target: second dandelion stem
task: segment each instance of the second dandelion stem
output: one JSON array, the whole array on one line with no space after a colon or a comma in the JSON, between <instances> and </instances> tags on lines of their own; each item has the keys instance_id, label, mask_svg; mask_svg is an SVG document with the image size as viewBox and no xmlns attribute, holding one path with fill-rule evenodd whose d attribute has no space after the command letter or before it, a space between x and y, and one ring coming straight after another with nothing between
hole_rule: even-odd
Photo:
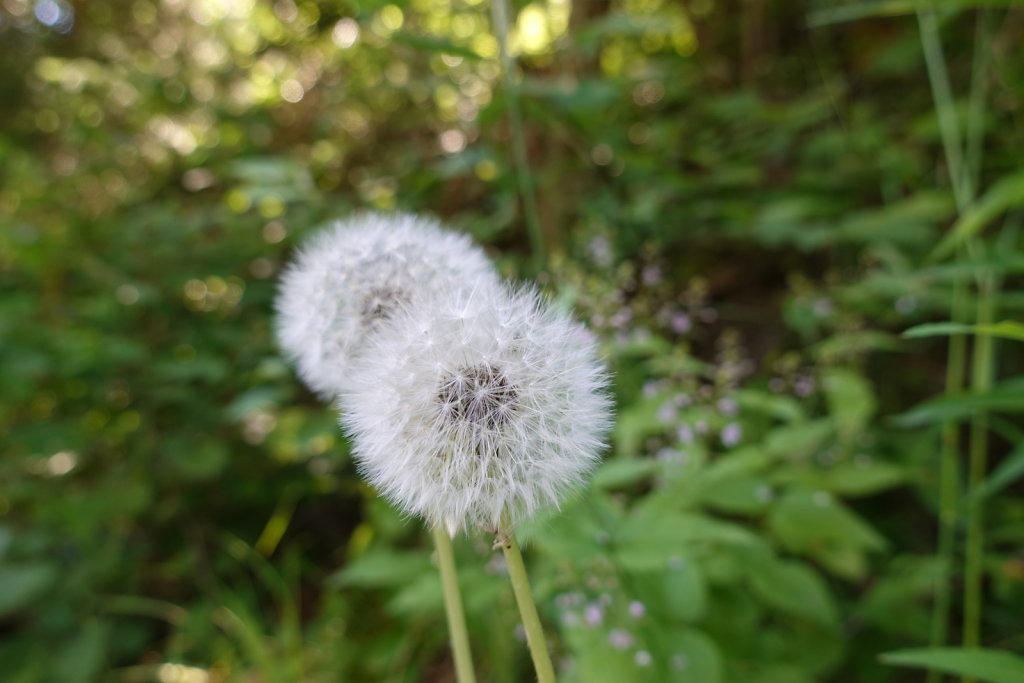
<instances>
[{"instance_id":1,"label":"second dandelion stem","mask_svg":"<svg viewBox=\"0 0 1024 683\"><path fill-rule=\"evenodd\" d=\"M457 683L476 683L466 625L458 582L451 539L441 526L434 526L433 531L439 569L442 581L445 605L453 655L455 661L456 677Z\"/></svg>"},{"instance_id":2,"label":"second dandelion stem","mask_svg":"<svg viewBox=\"0 0 1024 683\"><path fill-rule=\"evenodd\" d=\"M499 532L499 542L503 548L510 579L526 635L528 645L537 675L538 683L555 683L555 674L538 613L533 598L520 548L511 533Z\"/></svg>"}]
</instances>

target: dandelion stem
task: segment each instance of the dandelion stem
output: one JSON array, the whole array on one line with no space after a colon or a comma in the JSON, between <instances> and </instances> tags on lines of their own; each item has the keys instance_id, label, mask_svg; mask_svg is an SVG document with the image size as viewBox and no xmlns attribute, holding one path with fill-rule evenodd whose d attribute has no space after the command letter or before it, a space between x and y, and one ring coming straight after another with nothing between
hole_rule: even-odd
<instances>
[{"instance_id":1,"label":"dandelion stem","mask_svg":"<svg viewBox=\"0 0 1024 683\"><path fill-rule=\"evenodd\" d=\"M445 529L440 526L434 526L433 534L442 582L446 613L455 665L456 683L472 683L476 681L458 581L451 540Z\"/></svg>"},{"instance_id":2,"label":"dandelion stem","mask_svg":"<svg viewBox=\"0 0 1024 683\"><path fill-rule=\"evenodd\" d=\"M511 533L499 532L499 540L503 549L510 578L522 621L527 637L527 641L539 683L555 683L554 670L537 610L533 599L520 548Z\"/></svg>"}]
</instances>

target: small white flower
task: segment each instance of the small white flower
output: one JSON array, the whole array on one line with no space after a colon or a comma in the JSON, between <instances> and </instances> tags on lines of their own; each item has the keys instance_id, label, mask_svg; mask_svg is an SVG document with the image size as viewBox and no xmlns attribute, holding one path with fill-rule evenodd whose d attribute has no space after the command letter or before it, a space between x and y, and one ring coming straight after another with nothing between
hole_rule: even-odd
<instances>
[{"instance_id":1,"label":"small white flower","mask_svg":"<svg viewBox=\"0 0 1024 683\"><path fill-rule=\"evenodd\" d=\"M360 350L365 336L400 307L429 298L460 284L471 287L478 279L497 280L487 256L464 235L443 229L437 221L408 214L364 214L336 223L308 239L282 277L277 302L277 337L282 348L293 359L304 382L325 399L332 399L343 389L351 359Z\"/></svg>"},{"instance_id":2,"label":"small white flower","mask_svg":"<svg viewBox=\"0 0 1024 683\"><path fill-rule=\"evenodd\" d=\"M598 360L594 339L583 327L550 308L531 290L509 291L505 286L481 284L471 292L463 289L432 299L430 305L409 305L368 339L367 349L351 369L349 387L341 394L342 423L353 438L355 458L363 473L382 494L406 510L454 532L468 525L507 529L542 506L557 505L566 493L580 483L596 464L610 420L610 402L604 390L608 378Z\"/></svg>"}]
</instances>

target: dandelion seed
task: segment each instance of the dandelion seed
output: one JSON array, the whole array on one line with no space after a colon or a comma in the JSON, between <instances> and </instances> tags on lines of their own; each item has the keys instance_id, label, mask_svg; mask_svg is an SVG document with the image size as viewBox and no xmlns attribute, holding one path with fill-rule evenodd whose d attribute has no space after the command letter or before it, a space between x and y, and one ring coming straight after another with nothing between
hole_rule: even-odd
<instances>
[{"instance_id":1,"label":"dandelion seed","mask_svg":"<svg viewBox=\"0 0 1024 683\"><path fill-rule=\"evenodd\" d=\"M399 308L432 298L456 286L471 287L482 280L497 282L487 257L466 236L443 229L437 221L407 214L364 214L333 225L304 244L292 265L283 274L276 303L278 340L285 352L294 360L305 383L325 399L333 399L345 386L348 369L367 336Z\"/></svg>"},{"instance_id":2,"label":"dandelion seed","mask_svg":"<svg viewBox=\"0 0 1024 683\"><path fill-rule=\"evenodd\" d=\"M386 497L409 512L423 516L432 524L448 527L450 534L469 525L506 529L542 507L559 504L568 491L581 483L597 462L610 421L605 372L598 361L595 340L579 325L552 310L531 290L514 291L482 280L476 290L458 289L397 311L380 330L368 337L365 351L351 368L348 386L341 396L342 423L353 438L355 460L370 482Z\"/></svg>"}]
</instances>

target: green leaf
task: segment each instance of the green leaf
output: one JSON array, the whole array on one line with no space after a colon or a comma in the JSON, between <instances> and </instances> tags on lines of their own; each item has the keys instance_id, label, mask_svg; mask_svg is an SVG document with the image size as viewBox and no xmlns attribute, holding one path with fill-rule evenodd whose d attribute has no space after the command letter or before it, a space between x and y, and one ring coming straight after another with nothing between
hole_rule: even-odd
<instances>
[{"instance_id":1,"label":"green leaf","mask_svg":"<svg viewBox=\"0 0 1024 683\"><path fill-rule=\"evenodd\" d=\"M57 650L51 664L54 679L67 683L87 683L98 680L105 657L110 629L106 623L92 620L83 625L71 641Z\"/></svg>"},{"instance_id":2,"label":"green leaf","mask_svg":"<svg viewBox=\"0 0 1024 683\"><path fill-rule=\"evenodd\" d=\"M53 565L44 563L27 563L0 567L0 617L5 617L28 606L47 591L57 579L58 572Z\"/></svg>"},{"instance_id":3,"label":"green leaf","mask_svg":"<svg viewBox=\"0 0 1024 683\"><path fill-rule=\"evenodd\" d=\"M1000 179L976 202L967 209L931 254L931 259L936 260L946 257L955 249L956 245L973 236L999 215L1008 210L1024 204L1024 173L1018 173Z\"/></svg>"},{"instance_id":4,"label":"green leaf","mask_svg":"<svg viewBox=\"0 0 1024 683\"><path fill-rule=\"evenodd\" d=\"M832 597L821 577L803 563L781 561L773 558L768 562L751 566L748 574L751 585L756 595L767 605L787 613L810 620L824 626L833 627L837 625L838 613Z\"/></svg>"},{"instance_id":5,"label":"green leaf","mask_svg":"<svg viewBox=\"0 0 1024 683\"><path fill-rule=\"evenodd\" d=\"M791 552L808 554L825 564L836 573L851 578L859 577L864 570L863 552L882 550L886 544L885 539L866 522L829 493L798 488L787 492L771 510L768 516L768 526L774 536Z\"/></svg>"},{"instance_id":6,"label":"green leaf","mask_svg":"<svg viewBox=\"0 0 1024 683\"><path fill-rule=\"evenodd\" d=\"M391 39L395 42L407 45L417 49L429 52L444 53L473 60L483 59L480 55L468 47L457 45L448 40L432 37L414 35L403 32L398 32L391 35Z\"/></svg>"},{"instance_id":7,"label":"green leaf","mask_svg":"<svg viewBox=\"0 0 1024 683\"><path fill-rule=\"evenodd\" d=\"M1023 476L1024 476L1024 442L1015 448L992 472L982 485L973 495L982 499L993 495Z\"/></svg>"},{"instance_id":8,"label":"green leaf","mask_svg":"<svg viewBox=\"0 0 1024 683\"><path fill-rule=\"evenodd\" d=\"M882 662L890 665L919 668L975 678L988 683L1021 683L1024 679L1024 659L1009 652L996 650L953 648L921 648L894 652L883 654L880 658Z\"/></svg>"},{"instance_id":9,"label":"green leaf","mask_svg":"<svg viewBox=\"0 0 1024 683\"><path fill-rule=\"evenodd\" d=\"M674 657L686 665L680 669L672 672L668 680L683 683L720 683L723 679L723 664L722 655L715 641L703 632L696 629L688 629L682 632L671 632L671 643L666 643L669 651L675 653Z\"/></svg>"},{"instance_id":10,"label":"green leaf","mask_svg":"<svg viewBox=\"0 0 1024 683\"><path fill-rule=\"evenodd\" d=\"M614 538L617 559L633 571L661 570L668 567L698 544L755 545L760 541L755 535L742 526L695 514L658 510L653 510L634 515L623 523Z\"/></svg>"},{"instance_id":11,"label":"green leaf","mask_svg":"<svg viewBox=\"0 0 1024 683\"><path fill-rule=\"evenodd\" d=\"M871 1L852 3L839 3L834 6L808 13L807 26L816 27L838 23L843 23L878 16L895 16L912 14L921 8L920 3L913 0L871 0ZM984 6L1013 6L1017 0L933 0L928 6L936 10L967 9Z\"/></svg>"},{"instance_id":12,"label":"green leaf","mask_svg":"<svg viewBox=\"0 0 1024 683\"><path fill-rule=\"evenodd\" d=\"M664 608L673 619L692 622L703 618L708 604L708 589L704 574L700 567L690 557L678 557L669 562L668 570L658 575L663 579L664 591Z\"/></svg>"},{"instance_id":13,"label":"green leaf","mask_svg":"<svg viewBox=\"0 0 1024 683\"><path fill-rule=\"evenodd\" d=\"M346 567L330 577L329 582L336 586L384 587L404 584L424 574L434 574L428 558L424 552L414 552L384 551L370 551L352 562Z\"/></svg>"},{"instance_id":14,"label":"green leaf","mask_svg":"<svg viewBox=\"0 0 1024 683\"><path fill-rule=\"evenodd\" d=\"M939 323L928 323L915 326L904 331L901 336L905 338L918 338L934 336L945 336L949 335L970 333L974 330L974 326L966 324L947 322L941 322Z\"/></svg>"},{"instance_id":15,"label":"green leaf","mask_svg":"<svg viewBox=\"0 0 1024 683\"><path fill-rule=\"evenodd\" d=\"M908 329L901 335L905 338L917 338L933 336L943 336L957 334L976 334L1016 340L1024 341L1024 323L1009 320L987 325L971 325L948 322L921 324Z\"/></svg>"},{"instance_id":16,"label":"green leaf","mask_svg":"<svg viewBox=\"0 0 1024 683\"><path fill-rule=\"evenodd\" d=\"M592 480L592 485L598 488L616 488L631 485L648 477L656 470L658 462L645 458L636 458L618 457L606 461L597 469Z\"/></svg>"},{"instance_id":17,"label":"green leaf","mask_svg":"<svg viewBox=\"0 0 1024 683\"><path fill-rule=\"evenodd\" d=\"M799 401L789 396L772 394L768 392L752 390L742 390L737 393L737 402L744 412L750 411L765 414L785 422L794 422L804 419L805 413Z\"/></svg>"},{"instance_id":18,"label":"green leaf","mask_svg":"<svg viewBox=\"0 0 1024 683\"><path fill-rule=\"evenodd\" d=\"M988 392L963 396L941 397L929 400L894 418L898 425L908 427L915 427L947 420L964 420L982 412L1004 412L1015 413L1024 412L1024 383L1010 380L998 385Z\"/></svg>"},{"instance_id":19,"label":"green leaf","mask_svg":"<svg viewBox=\"0 0 1024 683\"><path fill-rule=\"evenodd\" d=\"M715 482L701 489L700 496L701 501L712 508L726 513L745 514L756 514L762 512L766 509L771 498L771 489L762 478L751 477L736 477Z\"/></svg>"},{"instance_id":20,"label":"green leaf","mask_svg":"<svg viewBox=\"0 0 1024 683\"><path fill-rule=\"evenodd\" d=\"M869 460L861 460L860 455L856 461L838 465L824 472L820 482L823 489L837 494L853 497L870 495L901 484L906 478L906 473L902 467L894 464Z\"/></svg>"},{"instance_id":21,"label":"green leaf","mask_svg":"<svg viewBox=\"0 0 1024 683\"><path fill-rule=\"evenodd\" d=\"M866 425L875 411L877 406L873 390L867 380L860 375L850 371L837 369L826 373L823 379L823 385L830 409L837 422L841 435L849 437L861 431Z\"/></svg>"}]
</instances>

